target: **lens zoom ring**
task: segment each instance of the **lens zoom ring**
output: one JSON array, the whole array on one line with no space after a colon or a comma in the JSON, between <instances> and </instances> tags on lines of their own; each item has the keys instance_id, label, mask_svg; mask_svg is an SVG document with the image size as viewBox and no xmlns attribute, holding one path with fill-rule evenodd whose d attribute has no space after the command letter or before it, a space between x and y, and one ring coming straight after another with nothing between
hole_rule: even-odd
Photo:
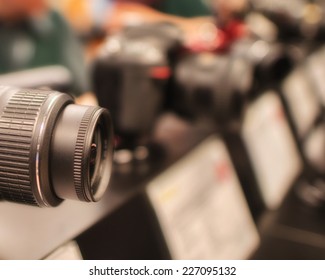
<instances>
[{"instance_id":1,"label":"lens zoom ring","mask_svg":"<svg viewBox=\"0 0 325 280\"><path fill-rule=\"evenodd\" d=\"M32 191L31 186L30 165L31 149L34 127L41 107L48 95L38 91L26 90L20 91L14 94L3 111L0 117L0 191L3 199L16 202L38 205L37 201Z\"/></svg>"},{"instance_id":2,"label":"lens zoom ring","mask_svg":"<svg viewBox=\"0 0 325 280\"><path fill-rule=\"evenodd\" d=\"M79 200L84 201L90 202L85 192L84 185L82 178L84 178L84 173L86 169L85 164L86 159L84 153L85 142L86 140L89 123L94 112L94 108L89 108L86 112L81 122L78 133L75 150L74 155L74 178L75 190Z\"/></svg>"}]
</instances>

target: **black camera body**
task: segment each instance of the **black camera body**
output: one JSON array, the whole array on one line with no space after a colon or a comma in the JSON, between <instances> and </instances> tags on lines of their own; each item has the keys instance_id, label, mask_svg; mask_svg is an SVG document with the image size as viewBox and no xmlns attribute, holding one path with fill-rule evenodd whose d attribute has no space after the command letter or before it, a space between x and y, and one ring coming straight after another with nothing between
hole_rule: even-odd
<instances>
[{"instance_id":1,"label":"black camera body","mask_svg":"<svg viewBox=\"0 0 325 280\"><path fill-rule=\"evenodd\" d=\"M323 15L323 12L325 4L323 0L293 0L289 1L275 0L270 1L266 0L250 0L253 12L258 12L262 14L277 26L279 38L282 41L301 41L307 39L318 40L323 41L325 38L325 23Z\"/></svg>"},{"instance_id":2,"label":"black camera body","mask_svg":"<svg viewBox=\"0 0 325 280\"><path fill-rule=\"evenodd\" d=\"M293 67L296 59L289 52L287 47L279 43L272 42L268 42L259 38L249 37L250 38L245 38L234 43L231 49L231 53L234 57L245 60L253 69L253 79L255 86L260 88L269 86L279 82L285 78L289 74Z\"/></svg>"},{"instance_id":3,"label":"black camera body","mask_svg":"<svg viewBox=\"0 0 325 280\"><path fill-rule=\"evenodd\" d=\"M235 117L239 114L243 100L250 90L252 85L253 74L251 65L247 61L223 54L221 55L210 53L190 54L183 58L176 67L175 74L175 86L173 91L174 105L177 112L192 119L209 119L221 124Z\"/></svg>"},{"instance_id":4,"label":"black camera body","mask_svg":"<svg viewBox=\"0 0 325 280\"><path fill-rule=\"evenodd\" d=\"M165 98L165 91L171 74L170 59L174 52L178 43L179 38L177 34L178 29L174 30L169 24L162 24L150 26L130 27L126 29L120 34L110 37L105 44L93 67L93 76L94 88L98 98L100 105L110 110L112 114L116 133L119 138L118 148L127 148L132 149L139 145L139 139L144 138L149 135L153 127L155 121L162 109Z\"/></svg>"},{"instance_id":5,"label":"black camera body","mask_svg":"<svg viewBox=\"0 0 325 280\"><path fill-rule=\"evenodd\" d=\"M148 139L157 118L164 110L173 111L191 120L206 119L219 124L239 116L246 98L254 87L280 80L289 72L292 66L292 59L280 44L270 43L257 38L244 38L234 43L228 52L192 53L185 52L180 30L171 24L161 23L157 24L130 27L115 35L109 37L94 65L93 70L94 89L101 106L109 109L112 113L116 132L119 137L119 148L133 149L138 145L143 143L144 138Z\"/></svg>"}]
</instances>

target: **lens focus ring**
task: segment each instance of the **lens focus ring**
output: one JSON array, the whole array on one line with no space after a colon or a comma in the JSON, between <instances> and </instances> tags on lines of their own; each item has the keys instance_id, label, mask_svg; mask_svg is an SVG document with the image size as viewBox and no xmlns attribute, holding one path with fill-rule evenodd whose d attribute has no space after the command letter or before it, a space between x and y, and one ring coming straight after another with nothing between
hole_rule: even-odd
<instances>
[{"instance_id":1,"label":"lens focus ring","mask_svg":"<svg viewBox=\"0 0 325 280\"><path fill-rule=\"evenodd\" d=\"M33 139L33 131L42 105L48 97L47 93L43 92L28 90L17 92L11 97L0 118L0 191L4 199L16 202L39 205L32 191L31 186L30 162L31 152L31 147Z\"/></svg>"},{"instance_id":2,"label":"lens focus ring","mask_svg":"<svg viewBox=\"0 0 325 280\"><path fill-rule=\"evenodd\" d=\"M83 177L82 175L85 174L86 170L85 154L84 153L88 129L91 118L94 113L94 108L89 108L85 114L80 124L77 138L75 151L74 158L74 177L76 192L79 200L88 202L92 201L88 198L84 188Z\"/></svg>"}]
</instances>

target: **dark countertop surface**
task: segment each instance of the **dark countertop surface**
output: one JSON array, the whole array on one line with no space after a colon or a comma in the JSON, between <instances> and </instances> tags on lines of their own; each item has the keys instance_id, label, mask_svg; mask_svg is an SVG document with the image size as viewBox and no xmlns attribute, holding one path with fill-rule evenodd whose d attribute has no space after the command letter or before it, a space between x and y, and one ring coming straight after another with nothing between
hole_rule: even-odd
<instances>
[{"instance_id":1,"label":"dark countertop surface","mask_svg":"<svg viewBox=\"0 0 325 280\"><path fill-rule=\"evenodd\" d=\"M314 208L303 203L292 190L283 203L279 210L272 212L266 213L260 223L261 235L262 242L260 247L252 258L257 259L298 259L302 260L307 259L318 259L325 260L325 211L324 210Z\"/></svg>"}]
</instances>

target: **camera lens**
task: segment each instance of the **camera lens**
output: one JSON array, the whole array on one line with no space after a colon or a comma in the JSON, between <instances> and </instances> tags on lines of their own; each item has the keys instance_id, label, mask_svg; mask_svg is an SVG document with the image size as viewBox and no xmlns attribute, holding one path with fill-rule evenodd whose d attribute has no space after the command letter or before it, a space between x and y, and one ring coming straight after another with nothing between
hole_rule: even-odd
<instances>
[{"instance_id":1,"label":"camera lens","mask_svg":"<svg viewBox=\"0 0 325 280\"><path fill-rule=\"evenodd\" d=\"M88 202L98 201L103 195L108 186L111 172L113 145L113 134L110 116L107 110L99 107L80 106L73 104L73 98L60 92L0 87L0 197L5 200L43 207L51 207L56 206L65 199L71 199Z\"/></svg>"}]
</instances>

